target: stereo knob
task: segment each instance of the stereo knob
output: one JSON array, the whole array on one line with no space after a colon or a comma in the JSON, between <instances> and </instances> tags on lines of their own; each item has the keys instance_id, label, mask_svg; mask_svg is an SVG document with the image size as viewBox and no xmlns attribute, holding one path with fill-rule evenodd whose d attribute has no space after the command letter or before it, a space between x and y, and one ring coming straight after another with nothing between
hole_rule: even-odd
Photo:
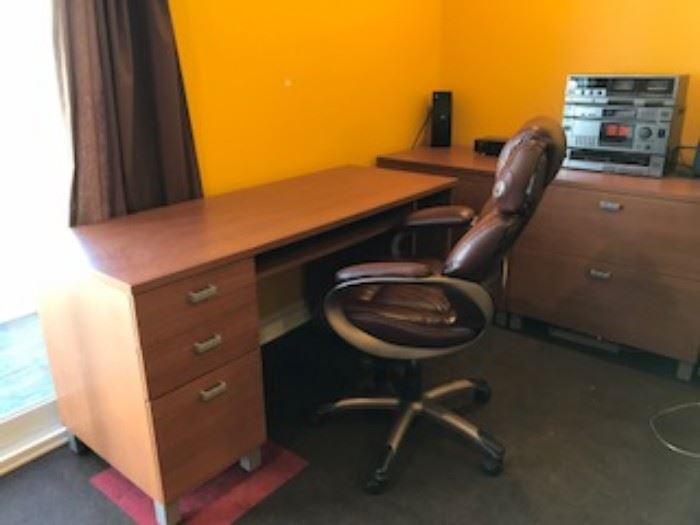
<instances>
[{"instance_id":1,"label":"stereo knob","mask_svg":"<svg viewBox=\"0 0 700 525\"><path fill-rule=\"evenodd\" d=\"M645 126L640 128L638 134L641 139L647 139L651 138L653 134L653 130L649 127Z\"/></svg>"}]
</instances>

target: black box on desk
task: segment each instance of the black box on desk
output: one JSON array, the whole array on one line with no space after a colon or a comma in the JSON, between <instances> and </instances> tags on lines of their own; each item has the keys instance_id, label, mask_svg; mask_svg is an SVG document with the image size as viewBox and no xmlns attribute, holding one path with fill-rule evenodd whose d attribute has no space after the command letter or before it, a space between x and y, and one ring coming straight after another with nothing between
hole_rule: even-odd
<instances>
[{"instance_id":1,"label":"black box on desk","mask_svg":"<svg viewBox=\"0 0 700 525\"><path fill-rule=\"evenodd\" d=\"M488 156L498 156L508 139L501 137L481 137L474 140L474 149L477 153Z\"/></svg>"}]
</instances>

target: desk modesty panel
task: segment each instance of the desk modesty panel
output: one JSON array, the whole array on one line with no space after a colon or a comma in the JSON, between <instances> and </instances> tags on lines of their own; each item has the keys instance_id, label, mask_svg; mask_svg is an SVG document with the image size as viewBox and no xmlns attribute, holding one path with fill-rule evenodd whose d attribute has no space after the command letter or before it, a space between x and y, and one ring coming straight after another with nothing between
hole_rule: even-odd
<instances>
[{"instance_id":1,"label":"desk modesty panel","mask_svg":"<svg viewBox=\"0 0 700 525\"><path fill-rule=\"evenodd\" d=\"M345 166L220 195L159 208L71 230L63 243L52 248L52 278L41 299L40 314L56 389L61 419L71 432L161 505L162 522L173 521L172 505L178 498L241 458L253 458L266 437L261 362L258 339L257 278L369 239L393 228L403 215L425 199L445 197L456 183L454 179L366 167Z\"/></svg>"}]
</instances>

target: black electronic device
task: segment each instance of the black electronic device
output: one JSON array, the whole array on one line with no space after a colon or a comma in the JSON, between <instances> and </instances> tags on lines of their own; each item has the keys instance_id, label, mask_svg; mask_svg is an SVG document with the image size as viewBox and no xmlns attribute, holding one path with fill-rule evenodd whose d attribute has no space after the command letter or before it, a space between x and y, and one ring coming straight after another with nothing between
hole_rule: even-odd
<instances>
[{"instance_id":1,"label":"black electronic device","mask_svg":"<svg viewBox=\"0 0 700 525\"><path fill-rule=\"evenodd\" d=\"M474 149L477 153L488 156L499 156L507 140L506 138L498 137L481 137L474 140Z\"/></svg>"},{"instance_id":2,"label":"black electronic device","mask_svg":"<svg viewBox=\"0 0 700 525\"><path fill-rule=\"evenodd\" d=\"M693 166L693 175L696 177L700 177L700 142L699 142L695 150L695 154Z\"/></svg>"},{"instance_id":3,"label":"black electronic device","mask_svg":"<svg viewBox=\"0 0 700 525\"><path fill-rule=\"evenodd\" d=\"M431 147L449 147L451 143L452 107L452 93L449 91L437 91L433 92L432 103L431 134L431 139L430 143Z\"/></svg>"}]
</instances>

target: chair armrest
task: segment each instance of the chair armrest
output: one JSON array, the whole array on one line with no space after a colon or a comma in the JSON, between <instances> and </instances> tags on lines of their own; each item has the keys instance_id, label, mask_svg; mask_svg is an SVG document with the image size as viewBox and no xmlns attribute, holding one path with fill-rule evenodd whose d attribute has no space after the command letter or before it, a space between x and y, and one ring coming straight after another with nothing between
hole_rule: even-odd
<instances>
[{"instance_id":1,"label":"chair armrest","mask_svg":"<svg viewBox=\"0 0 700 525\"><path fill-rule=\"evenodd\" d=\"M341 282L359 279L370 278L397 277L410 278L420 278L432 275L430 268L422 263L412 262L372 262L366 263L358 264L343 268L336 273L336 281Z\"/></svg>"},{"instance_id":2,"label":"chair armrest","mask_svg":"<svg viewBox=\"0 0 700 525\"><path fill-rule=\"evenodd\" d=\"M411 228L415 227L438 226L448 227L453 226L470 225L476 214L474 210L466 206L456 205L447 205L445 206L438 206L421 209L410 213L404 220L403 226Z\"/></svg>"},{"instance_id":3,"label":"chair armrest","mask_svg":"<svg viewBox=\"0 0 700 525\"><path fill-rule=\"evenodd\" d=\"M456 205L447 205L426 208L415 211L409 214L400 225L391 242L391 253L394 258L402 258L402 243L407 236L421 228L436 227L447 228L459 226L469 227L476 216L474 210L466 206Z\"/></svg>"}]
</instances>

